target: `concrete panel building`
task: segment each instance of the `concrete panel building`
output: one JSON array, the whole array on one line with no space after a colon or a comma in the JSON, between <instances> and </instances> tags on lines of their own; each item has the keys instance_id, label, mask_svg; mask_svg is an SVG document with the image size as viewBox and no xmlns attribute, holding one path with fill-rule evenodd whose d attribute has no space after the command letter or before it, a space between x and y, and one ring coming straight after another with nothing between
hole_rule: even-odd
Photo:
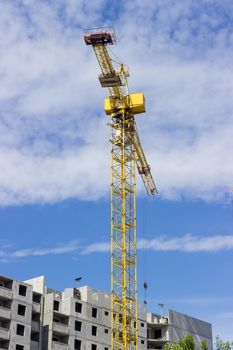
<instances>
[{"instance_id":1,"label":"concrete panel building","mask_svg":"<svg viewBox=\"0 0 233 350\"><path fill-rule=\"evenodd\" d=\"M202 340L205 340L209 350L212 350L213 346L212 341L212 328L211 324L206 322L183 314L169 309L168 315L164 317L153 313L147 313L147 349L164 349L165 344L169 342L174 343L183 338L186 334L190 334L193 338L196 346L196 348L200 348L200 344Z\"/></svg>"},{"instance_id":2,"label":"concrete panel building","mask_svg":"<svg viewBox=\"0 0 233 350\"><path fill-rule=\"evenodd\" d=\"M19 350L28 350L33 349L33 340L34 336L39 341L39 335L40 331L38 327L39 323L34 324L34 316L37 320L37 313L39 318L41 314L41 306L39 302L37 306L38 312L35 311L34 304L34 299L37 298L37 293L33 291L33 287L25 282L21 282L2 276L0 278L0 349ZM41 301L41 295L39 295L40 299Z\"/></svg>"},{"instance_id":3,"label":"concrete panel building","mask_svg":"<svg viewBox=\"0 0 233 350\"><path fill-rule=\"evenodd\" d=\"M111 340L110 294L102 291L96 290L88 286L78 288L68 288L61 292L46 287L44 276L28 280L24 282L17 281L0 275L0 350L69 350L73 349L80 350L110 350ZM186 334L192 334L198 348L200 346L200 341L205 338L209 350L212 350L212 334L211 325L207 323L171 310L166 318L152 313L148 313L143 304L139 309L138 327L139 331L139 350L154 349L163 349L166 342L175 342Z\"/></svg>"}]
</instances>

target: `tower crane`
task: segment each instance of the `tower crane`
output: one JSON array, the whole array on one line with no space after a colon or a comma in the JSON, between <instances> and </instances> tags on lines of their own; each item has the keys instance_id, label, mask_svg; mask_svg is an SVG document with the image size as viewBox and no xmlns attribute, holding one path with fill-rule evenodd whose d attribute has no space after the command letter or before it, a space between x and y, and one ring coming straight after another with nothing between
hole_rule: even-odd
<instances>
[{"instance_id":1,"label":"tower crane","mask_svg":"<svg viewBox=\"0 0 233 350\"><path fill-rule=\"evenodd\" d=\"M111 330L111 342L112 350L138 350L138 313L136 247L136 167L141 176L148 194L153 195L158 193L138 135L135 119L135 115L145 112L145 101L143 93L129 93L127 79L129 75L128 69L124 64L120 64L118 69L115 68L106 46L116 44L116 37L113 28L98 28L85 31L84 36L85 43L92 46L101 70L99 77L101 86L109 89L109 97L105 98L104 105L105 113L112 118L110 124L112 134L110 139L111 145Z\"/></svg>"}]
</instances>

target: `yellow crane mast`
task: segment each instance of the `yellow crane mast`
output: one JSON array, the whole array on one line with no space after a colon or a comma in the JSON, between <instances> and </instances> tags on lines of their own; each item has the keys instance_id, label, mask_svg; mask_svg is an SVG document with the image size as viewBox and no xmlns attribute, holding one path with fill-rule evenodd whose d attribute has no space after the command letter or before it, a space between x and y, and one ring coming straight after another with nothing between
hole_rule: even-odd
<instances>
[{"instance_id":1,"label":"yellow crane mast","mask_svg":"<svg viewBox=\"0 0 233 350\"><path fill-rule=\"evenodd\" d=\"M128 69L122 63L117 71L114 67L106 46L116 44L116 37L112 28L99 28L85 31L84 38L86 44L92 46L101 69L99 80L102 87L108 88L110 96L105 99L104 108L107 115L111 117L110 125L112 130L111 145L111 325L112 329L111 336L112 350L123 350L138 349L138 316L136 254L136 165L149 195L158 194L138 135L134 115L145 112L145 103L143 93L129 94L127 80L129 76Z\"/></svg>"}]
</instances>

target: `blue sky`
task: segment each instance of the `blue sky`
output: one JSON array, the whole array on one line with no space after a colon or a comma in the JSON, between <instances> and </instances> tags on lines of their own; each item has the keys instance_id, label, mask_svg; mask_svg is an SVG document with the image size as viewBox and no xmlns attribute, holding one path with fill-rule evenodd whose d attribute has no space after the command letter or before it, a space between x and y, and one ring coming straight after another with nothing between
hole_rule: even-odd
<instances>
[{"instance_id":1,"label":"blue sky","mask_svg":"<svg viewBox=\"0 0 233 350\"><path fill-rule=\"evenodd\" d=\"M1 272L21 280L45 273L48 285L60 289L74 284L74 277L81 275L84 283L109 291L109 158L109 131L103 109L103 100L107 92L100 88L97 77L99 69L92 50L84 45L82 28L113 25L119 39L117 47L111 47L111 53L130 66L130 92L145 92L148 113L137 118L141 139L160 193L159 198L145 198L142 184L138 178L138 247L140 300L143 300L143 282L146 277L148 285L148 308L158 312L157 302L164 302L165 306L213 322L214 335L219 334L226 339L233 339L233 285L231 278L233 239L233 206L229 189L233 187L233 163L232 159L233 139L232 93L233 89L232 56L233 40L233 5L231 1L203 0L174 1L170 0L147 1L66 0L48 1L20 0L0 1L1 50L0 73L1 80L0 95L0 208L1 243L0 254Z\"/></svg>"}]
</instances>

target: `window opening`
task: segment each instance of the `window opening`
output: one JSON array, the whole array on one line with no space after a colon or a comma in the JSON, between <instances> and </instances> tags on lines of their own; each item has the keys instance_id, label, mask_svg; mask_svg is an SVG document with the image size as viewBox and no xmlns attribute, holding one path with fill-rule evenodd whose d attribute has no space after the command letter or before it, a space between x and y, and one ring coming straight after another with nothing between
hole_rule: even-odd
<instances>
[{"instance_id":1,"label":"window opening","mask_svg":"<svg viewBox=\"0 0 233 350\"><path fill-rule=\"evenodd\" d=\"M77 302L75 304L75 312L80 313L82 312L82 304Z\"/></svg>"},{"instance_id":2,"label":"window opening","mask_svg":"<svg viewBox=\"0 0 233 350\"><path fill-rule=\"evenodd\" d=\"M27 288L25 285L19 285L19 295L24 296L26 296Z\"/></svg>"},{"instance_id":3,"label":"window opening","mask_svg":"<svg viewBox=\"0 0 233 350\"><path fill-rule=\"evenodd\" d=\"M17 335L24 336L25 326L20 324L17 324L16 333Z\"/></svg>"},{"instance_id":4,"label":"window opening","mask_svg":"<svg viewBox=\"0 0 233 350\"><path fill-rule=\"evenodd\" d=\"M96 326L92 326L92 335L95 336L97 335L97 327Z\"/></svg>"},{"instance_id":5,"label":"window opening","mask_svg":"<svg viewBox=\"0 0 233 350\"><path fill-rule=\"evenodd\" d=\"M24 305L18 304L18 315L25 316L26 310L26 306Z\"/></svg>"},{"instance_id":6,"label":"window opening","mask_svg":"<svg viewBox=\"0 0 233 350\"><path fill-rule=\"evenodd\" d=\"M93 306L92 311L92 317L97 318L97 308L94 308Z\"/></svg>"}]
</instances>

